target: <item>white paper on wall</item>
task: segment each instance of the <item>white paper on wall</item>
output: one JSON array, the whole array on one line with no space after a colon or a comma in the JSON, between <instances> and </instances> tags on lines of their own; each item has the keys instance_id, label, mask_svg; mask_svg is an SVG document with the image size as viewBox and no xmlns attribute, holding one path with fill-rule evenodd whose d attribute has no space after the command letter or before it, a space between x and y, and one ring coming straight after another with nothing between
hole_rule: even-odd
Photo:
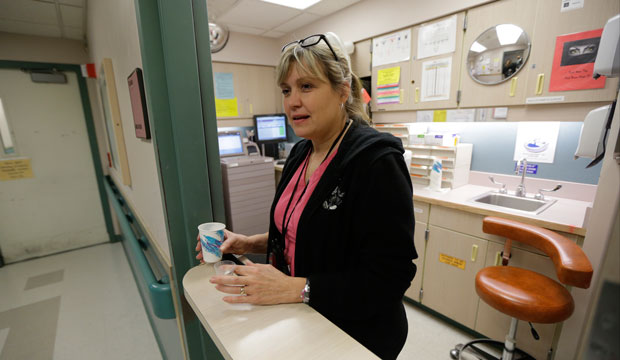
<instances>
[{"instance_id":1,"label":"white paper on wall","mask_svg":"<svg viewBox=\"0 0 620 360\"><path fill-rule=\"evenodd\" d=\"M421 26L418 33L418 53L417 58L421 59L429 57L453 52L455 51L456 37L456 30L457 16L455 15L445 20L427 25Z\"/></svg>"},{"instance_id":2,"label":"white paper on wall","mask_svg":"<svg viewBox=\"0 0 620 360\"><path fill-rule=\"evenodd\" d=\"M444 58L435 60L427 61L422 64L422 68L421 101L428 101L447 100L450 96L450 91L451 73L452 61L451 57Z\"/></svg>"},{"instance_id":3,"label":"white paper on wall","mask_svg":"<svg viewBox=\"0 0 620 360\"><path fill-rule=\"evenodd\" d=\"M416 122L432 122L433 120L434 113L431 109L430 111L417 111L416 114Z\"/></svg>"},{"instance_id":4,"label":"white paper on wall","mask_svg":"<svg viewBox=\"0 0 620 360\"><path fill-rule=\"evenodd\" d=\"M518 161L524 158L529 162L544 163L553 163L560 125L560 122L540 122L519 122L517 131L514 155L513 161Z\"/></svg>"},{"instance_id":5,"label":"white paper on wall","mask_svg":"<svg viewBox=\"0 0 620 360\"><path fill-rule=\"evenodd\" d=\"M372 67L393 63L407 61L411 58L411 29L407 29L373 39L372 44L373 48L372 59Z\"/></svg>"},{"instance_id":6,"label":"white paper on wall","mask_svg":"<svg viewBox=\"0 0 620 360\"><path fill-rule=\"evenodd\" d=\"M475 115L476 109L456 109L454 110L447 110L447 114L446 119L447 122L473 122L475 119Z\"/></svg>"}]
</instances>

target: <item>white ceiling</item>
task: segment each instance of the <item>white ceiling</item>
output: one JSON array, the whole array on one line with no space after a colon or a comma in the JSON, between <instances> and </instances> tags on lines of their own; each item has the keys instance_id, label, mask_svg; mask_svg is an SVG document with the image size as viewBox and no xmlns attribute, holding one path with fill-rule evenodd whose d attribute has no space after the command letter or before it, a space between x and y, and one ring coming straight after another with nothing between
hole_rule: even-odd
<instances>
[{"instance_id":1,"label":"white ceiling","mask_svg":"<svg viewBox=\"0 0 620 360\"><path fill-rule=\"evenodd\" d=\"M219 24L227 25L231 31L276 38L279 38L295 30L318 20L323 17L334 13L360 1L361 0L324 0L304 10L299 10L257 0L207 0L209 18Z\"/></svg>"},{"instance_id":2,"label":"white ceiling","mask_svg":"<svg viewBox=\"0 0 620 360\"><path fill-rule=\"evenodd\" d=\"M85 38L86 0L0 0L0 31L4 32L22 34L53 37L82 40Z\"/></svg>"},{"instance_id":3,"label":"white ceiling","mask_svg":"<svg viewBox=\"0 0 620 360\"><path fill-rule=\"evenodd\" d=\"M276 38L279 38L297 29L360 1L361 0L324 0L304 10L299 10L269 3L258 0L206 0L210 19L220 24L227 25L231 31ZM86 23L86 8L87 0L0 0L0 31L12 33L82 40L85 39Z\"/></svg>"}]
</instances>

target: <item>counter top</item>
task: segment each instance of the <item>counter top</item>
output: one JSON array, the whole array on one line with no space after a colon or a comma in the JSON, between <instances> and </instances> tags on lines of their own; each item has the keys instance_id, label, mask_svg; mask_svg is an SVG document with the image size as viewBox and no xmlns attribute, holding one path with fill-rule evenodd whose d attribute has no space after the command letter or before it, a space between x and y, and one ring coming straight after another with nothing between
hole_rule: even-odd
<instances>
[{"instance_id":1,"label":"counter top","mask_svg":"<svg viewBox=\"0 0 620 360\"><path fill-rule=\"evenodd\" d=\"M554 204L539 214L530 214L515 210L500 210L496 206L470 201L473 197L491 191L497 191L496 188L468 184L445 192L436 192L422 186L414 186L414 200L479 214L497 216L524 222L553 230L584 236L586 232L585 221L587 208L592 206L590 202L548 196L545 198L557 200ZM528 197L534 196L529 193Z\"/></svg>"},{"instance_id":2,"label":"counter top","mask_svg":"<svg viewBox=\"0 0 620 360\"><path fill-rule=\"evenodd\" d=\"M244 304L228 304L221 299L226 295L216 290L208 280L215 273L212 264L205 264L190 269L183 278L184 293L188 302L222 354L227 359L378 359L375 355L339 328L306 304L286 304L266 306L259 306Z\"/></svg>"}]
</instances>

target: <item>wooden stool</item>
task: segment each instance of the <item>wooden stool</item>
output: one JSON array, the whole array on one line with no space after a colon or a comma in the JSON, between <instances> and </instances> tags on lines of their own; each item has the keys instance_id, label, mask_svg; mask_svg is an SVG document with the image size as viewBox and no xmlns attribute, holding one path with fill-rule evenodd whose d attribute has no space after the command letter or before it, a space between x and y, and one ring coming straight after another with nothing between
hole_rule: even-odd
<instances>
[{"instance_id":1,"label":"wooden stool","mask_svg":"<svg viewBox=\"0 0 620 360\"><path fill-rule=\"evenodd\" d=\"M518 320L539 323L557 323L565 320L573 313L574 303L571 294L562 284L584 288L589 287L593 272L590 262L582 249L573 242L558 234L543 228L497 217L486 217L483 221L483 232L505 237L506 241L503 254L503 266L493 266L484 268L477 273L475 284L477 293L482 300L497 310L512 317L511 327L504 343L502 360L511 360L516 353L523 359L534 359L529 355L515 347L516 342L515 338ZM521 242L542 251L553 261L558 278L561 283L535 272L520 268L508 266L512 240ZM493 344L501 344L500 340L478 339L463 345L459 345L451 351L451 357L455 359L460 358L462 352L471 347L482 359L498 359L473 345L482 343Z\"/></svg>"}]
</instances>

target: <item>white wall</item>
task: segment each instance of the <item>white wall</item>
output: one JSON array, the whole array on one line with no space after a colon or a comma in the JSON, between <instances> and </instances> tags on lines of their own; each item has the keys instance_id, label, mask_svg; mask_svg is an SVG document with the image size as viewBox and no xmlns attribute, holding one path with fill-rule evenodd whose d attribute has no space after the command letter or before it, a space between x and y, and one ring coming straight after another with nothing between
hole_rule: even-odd
<instances>
[{"instance_id":1,"label":"white wall","mask_svg":"<svg viewBox=\"0 0 620 360\"><path fill-rule=\"evenodd\" d=\"M26 61L71 64L83 64L88 62L89 57L83 41L46 37L16 34L0 32L0 60Z\"/></svg>"},{"instance_id":2,"label":"white wall","mask_svg":"<svg viewBox=\"0 0 620 360\"><path fill-rule=\"evenodd\" d=\"M87 21L88 27L87 31L90 57L92 62L96 64L98 74L103 58L112 58L122 124L132 183L132 186L124 186L120 172L110 169L110 173L126 199L143 225L163 257L163 260L170 264L170 257L156 159L152 140L140 140L135 135L127 81L129 74L137 67L142 68L140 48L134 2L123 0L90 0L88 8ZM99 108L98 119L102 118ZM98 110L93 106L93 111Z\"/></svg>"},{"instance_id":3,"label":"white wall","mask_svg":"<svg viewBox=\"0 0 620 360\"><path fill-rule=\"evenodd\" d=\"M212 54L212 62L224 62L261 65L276 66L279 58L281 47L280 41L276 39L241 33L231 32L227 44L221 51Z\"/></svg>"}]
</instances>

